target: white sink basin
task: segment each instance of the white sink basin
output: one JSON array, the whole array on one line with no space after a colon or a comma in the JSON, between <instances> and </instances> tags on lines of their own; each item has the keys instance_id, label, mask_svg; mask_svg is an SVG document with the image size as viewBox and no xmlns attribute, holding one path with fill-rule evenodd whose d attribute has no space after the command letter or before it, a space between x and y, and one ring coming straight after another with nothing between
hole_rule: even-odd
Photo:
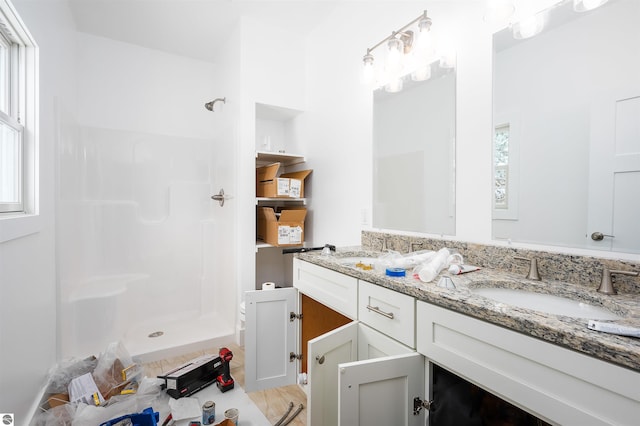
<instances>
[{"instance_id":1,"label":"white sink basin","mask_svg":"<svg viewBox=\"0 0 640 426\"><path fill-rule=\"evenodd\" d=\"M527 309L558 315L562 315L577 318L581 318L603 320L614 320L621 319L622 317L604 308L592 305L579 301L567 298L517 289L503 288L491 288L483 287L471 289L472 293L503 303Z\"/></svg>"}]
</instances>

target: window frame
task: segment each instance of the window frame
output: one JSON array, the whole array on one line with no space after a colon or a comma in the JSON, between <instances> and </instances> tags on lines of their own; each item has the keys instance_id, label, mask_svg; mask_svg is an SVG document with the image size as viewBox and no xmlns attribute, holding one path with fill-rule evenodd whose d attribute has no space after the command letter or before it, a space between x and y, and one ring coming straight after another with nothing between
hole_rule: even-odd
<instances>
[{"instance_id":1,"label":"window frame","mask_svg":"<svg viewBox=\"0 0 640 426\"><path fill-rule=\"evenodd\" d=\"M24 212L24 188L25 184L24 179L24 127L12 117L0 111L0 123L14 130L16 133L17 140L16 159L14 166L17 170L14 177L17 188L14 188L18 194L18 198L17 202L0 201L0 214L5 213L9 213Z\"/></svg>"},{"instance_id":2,"label":"window frame","mask_svg":"<svg viewBox=\"0 0 640 426\"><path fill-rule=\"evenodd\" d=\"M42 229L42 222L39 213L39 184L38 139L39 135L38 122L39 86L39 48L14 7L9 0L0 0L0 28L3 34L3 44L9 45L8 58L10 65L7 69L10 74L10 83L5 87L9 92L8 110L0 113L0 120L12 128L20 131L21 144L20 159L21 202L20 206L0 206L0 243L37 232Z\"/></svg>"},{"instance_id":3,"label":"window frame","mask_svg":"<svg viewBox=\"0 0 640 426\"><path fill-rule=\"evenodd\" d=\"M15 131L17 139L16 162L13 168L17 171L12 178L15 182L18 199L14 202L0 201L0 214L7 213L20 213L25 212L25 182L24 127L20 120L23 115L24 99L25 94L22 83L25 79L26 69L22 52L25 47L25 43L22 38L18 36L11 19L4 7L0 6L0 18L4 25L0 25L0 44L3 49L2 58L0 62L0 73L7 74L0 80L2 95L0 99L0 122Z\"/></svg>"}]
</instances>

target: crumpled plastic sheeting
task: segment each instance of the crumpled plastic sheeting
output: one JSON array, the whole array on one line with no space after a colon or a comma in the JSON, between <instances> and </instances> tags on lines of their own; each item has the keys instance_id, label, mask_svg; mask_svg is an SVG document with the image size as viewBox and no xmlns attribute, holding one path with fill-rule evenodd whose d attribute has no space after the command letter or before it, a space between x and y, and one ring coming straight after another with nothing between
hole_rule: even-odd
<instances>
[{"instance_id":1,"label":"crumpled plastic sheeting","mask_svg":"<svg viewBox=\"0 0 640 426\"><path fill-rule=\"evenodd\" d=\"M47 389L47 393L66 393L68 389L69 384L73 378L78 377L91 372L96 368L98 361L95 357L90 357L85 359L72 359L61 362L50 370L49 375L49 380Z\"/></svg>"},{"instance_id":2,"label":"crumpled plastic sheeting","mask_svg":"<svg viewBox=\"0 0 640 426\"><path fill-rule=\"evenodd\" d=\"M183 419L191 418L200 416L201 412L201 409L198 398L188 397L178 399L172 399L169 401L169 405L171 408L172 418L177 421Z\"/></svg>"},{"instance_id":3,"label":"crumpled plastic sheeting","mask_svg":"<svg viewBox=\"0 0 640 426\"><path fill-rule=\"evenodd\" d=\"M153 407L154 411L160 412L160 418L166 417L169 412L169 401L170 397L161 389L162 380L155 378L148 378L146 377L141 380L136 394L128 395L120 395L112 397L106 405L97 407L84 404L79 404L71 424L73 426L98 425L123 415L142 412L146 407Z\"/></svg>"},{"instance_id":4,"label":"crumpled plastic sheeting","mask_svg":"<svg viewBox=\"0 0 640 426\"><path fill-rule=\"evenodd\" d=\"M138 413L149 407L160 413L160 418L164 418L170 413L169 402L170 398L162 389L163 380L155 378L145 378L140 380L136 394L114 396L103 406L93 406L82 403L78 404L65 404L39 413L34 416L31 426L75 426L98 425L126 414Z\"/></svg>"}]
</instances>

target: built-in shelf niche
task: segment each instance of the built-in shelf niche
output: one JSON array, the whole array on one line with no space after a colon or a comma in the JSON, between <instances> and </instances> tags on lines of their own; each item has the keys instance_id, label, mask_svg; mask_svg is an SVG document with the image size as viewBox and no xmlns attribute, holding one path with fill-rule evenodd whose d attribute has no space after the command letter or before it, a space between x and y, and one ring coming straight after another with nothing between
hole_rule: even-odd
<instances>
[{"instance_id":1,"label":"built-in shelf niche","mask_svg":"<svg viewBox=\"0 0 640 426\"><path fill-rule=\"evenodd\" d=\"M298 140L296 136L296 123L297 119L302 112L298 110L260 103L256 103L255 112L256 119L255 134L255 145L256 151L267 154L268 152L283 154L299 151Z\"/></svg>"}]
</instances>

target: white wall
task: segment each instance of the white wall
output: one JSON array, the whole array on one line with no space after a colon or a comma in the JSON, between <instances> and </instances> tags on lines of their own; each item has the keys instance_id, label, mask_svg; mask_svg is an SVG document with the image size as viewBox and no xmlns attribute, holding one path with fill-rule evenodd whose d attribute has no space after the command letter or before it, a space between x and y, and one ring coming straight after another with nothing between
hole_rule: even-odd
<instances>
[{"instance_id":1,"label":"white wall","mask_svg":"<svg viewBox=\"0 0 640 426\"><path fill-rule=\"evenodd\" d=\"M56 362L56 281L55 252L55 163L57 124L55 118L59 109L76 110L75 85L75 31L70 12L63 2L12 0L15 6L40 48L39 207L42 224L41 232L0 244L0 291L2 303L0 316L0 412L13 412L16 416L16 424L27 424L30 406L45 383L47 370Z\"/></svg>"}]
</instances>

